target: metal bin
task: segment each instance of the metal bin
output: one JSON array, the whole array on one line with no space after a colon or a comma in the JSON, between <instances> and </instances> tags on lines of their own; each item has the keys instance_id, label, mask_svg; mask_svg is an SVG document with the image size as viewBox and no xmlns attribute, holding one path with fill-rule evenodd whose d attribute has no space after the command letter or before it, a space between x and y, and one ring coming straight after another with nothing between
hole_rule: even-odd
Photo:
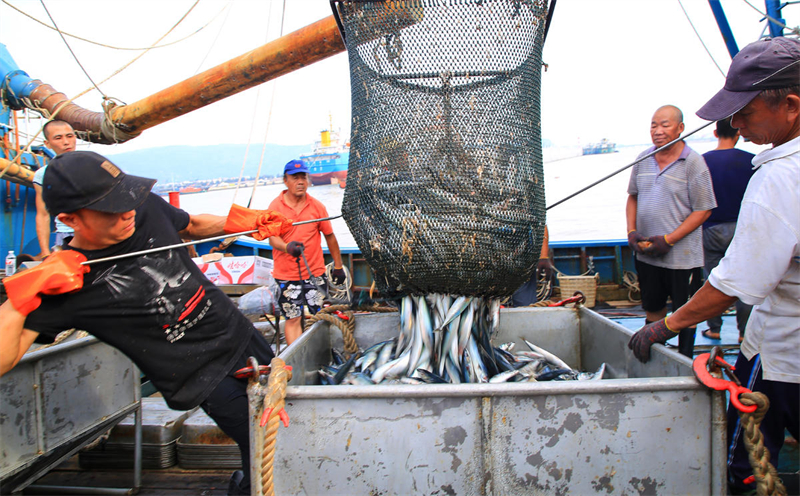
<instances>
[{"instance_id":1,"label":"metal bin","mask_svg":"<svg viewBox=\"0 0 800 496\"><path fill-rule=\"evenodd\" d=\"M725 494L725 416L724 393L710 391L692 376L690 359L660 345L654 346L651 361L641 365L626 346L632 332L586 308L524 308L502 310L495 344L512 341L524 348L520 335L557 355L573 367L591 371L606 362L608 379L597 381L445 385L320 386L317 369L331 360L330 347L343 348L339 329L320 321L280 355L294 370L286 395L286 410L292 422L278 431L274 470L275 494L478 494L507 495L530 494L607 494L624 495ZM398 314L357 315L355 334L361 348L398 334ZM255 481L260 477L260 447L254 451ZM259 432L251 425L251 437Z\"/></svg>"},{"instance_id":2,"label":"metal bin","mask_svg":"<svg viewBox=\"0 0 800 496\"><path fill-rule=\"evenodd\" d=\"M0 438L2 445L0 452L0 493L7 494L25 487L140 407L140 374L132 362L122 353L91 336L28 352L15 367L0 379Z\"/></svg>"}]
</instances>

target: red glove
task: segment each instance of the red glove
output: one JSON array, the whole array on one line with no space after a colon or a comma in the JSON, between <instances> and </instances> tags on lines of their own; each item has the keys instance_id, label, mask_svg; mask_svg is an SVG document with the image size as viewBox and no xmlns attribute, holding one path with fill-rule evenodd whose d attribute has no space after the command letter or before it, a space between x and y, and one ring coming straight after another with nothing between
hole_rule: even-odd
<instances>
[{"instance_id":1,"label":"red glove","mask_svg":"<svg viewBox=\"0 0 800 496\"><path fill-rule=\"evenodd\" d=\"M283 215L277 212L269 210L256 210L250 209L233 204L229 212L224 228L224 232L232 234L242 232L256 230L259 232L251 234L253 238L260 241L268 238L272 236L281 236L292 230L292 220L288 219Z\"/></svg>"},{"instance_id":2,"label":"red glove","mask_svg":"<svg viewBox=\"0 0 800 496\"><path fill-rule=\"evenodd\" d=\"M628 344L629 349L631 349L638 360L644 363L648 361L650 357L650 349L652 345L656 343L663 344L669 339L676 336L677 332L670 329L666 323L666 318L660 320L646 325L637 332L631 339Z\"/></svg>"},{"instance_id":3,"label":"red glove","mask_svg":"<svg viewBox=\"0 0 800 496\"><path fill-rule=\"evenodd\" d=\"M88 273L90 269L87 265L80 265L88 259L82 254L73 250L60 250L49 255L41 264L6 278L3 281L9 299L16 310L27 316L41 305L41 295L53 295L73 292L81 289L83 285L83 274Z\"/></svg>"}]
</instances>

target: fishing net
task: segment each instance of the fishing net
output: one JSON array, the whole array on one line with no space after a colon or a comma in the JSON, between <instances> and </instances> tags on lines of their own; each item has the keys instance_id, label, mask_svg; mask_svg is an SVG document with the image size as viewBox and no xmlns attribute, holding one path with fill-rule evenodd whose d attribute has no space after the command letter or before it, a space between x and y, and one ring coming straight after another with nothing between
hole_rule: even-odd
<instances>
[{"instance_id":1,"label":"fishing net","mask_svg":"<svg viewBox=\"0 0 800 496\"><path fill-rule=\"evenodd\" d=\"M351 152L342 212L352 234L373 272L380 289L389 294L401 292L459 294L496 297L509 295L530 278L538 259L546 220L540 130L540 98L541 54L547 9L545 0L411 0L376 2L336 2L336 9L344 30L350 65L352 104Z\"/></svg>"}]
</instances>

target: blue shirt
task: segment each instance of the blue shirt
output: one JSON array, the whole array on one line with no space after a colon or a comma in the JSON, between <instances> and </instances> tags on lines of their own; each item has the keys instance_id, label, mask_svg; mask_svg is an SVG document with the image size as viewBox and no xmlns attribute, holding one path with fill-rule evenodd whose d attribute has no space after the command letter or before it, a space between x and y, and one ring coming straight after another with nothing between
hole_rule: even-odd
<instances>
[{"instance_id":1,"label":"blue shirt","mask_svg":"<svg viewBox=\"0 0 800 496\"><path fill-rule=\"evenodd\" d=\"M712 179L713 188L717 203L717 207L713 209L711 215L703 225L705 229L720 223L736 222L743 197L749 181L754 172L752 161L754 154L734 148L722 150L713 150L703 154Z\"/></svg>"}]
</instances>

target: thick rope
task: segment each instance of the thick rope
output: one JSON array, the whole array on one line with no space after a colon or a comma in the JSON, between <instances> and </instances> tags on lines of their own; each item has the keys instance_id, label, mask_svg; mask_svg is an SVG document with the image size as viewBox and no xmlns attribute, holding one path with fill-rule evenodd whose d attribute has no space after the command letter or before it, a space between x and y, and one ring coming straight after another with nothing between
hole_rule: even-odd
<instances>
[{"instance_id":1,"label":"thick rope","mask_svg":"<svg viewBox=\"0 0 800 496\"><path fill-rule=\"evenodd\" d=\"M760 426L769 408L769 399L762 393L756 392L740 394L740 400L745 406L756 405L757 409L751 413L738 411L743 428L745 445L756 482L758 495L787 495L786 489L779 477L775 468L770 462L770 453L765 447L763 441L763 435L760 430Z\"/></svg>"},{"instance_id":2,"label":"thick rope","mask_svg":"<svg viewBox=\"0 0 800 496\"><path fill-rule=\"evenodd\" d=\"M261 475L262 495L267 496L274 496L274 488L273 469L278 428L281 420L279 416L285 405L286 387L292 375L291 371L285 367L285 362L278 357L272 359L270 366L271 371L268 380L268 389L264 399L263 409L269 411L268 418L264 434L264 443L262 453Z\"/></svg>"},{"instance_id":3,"label":"thick rope","mask_svg":"<svg viewBox=\"0 0 800 496\"><path fill-rule=\"evenodd\" d=\"M359 348L354 336L355 320L355 312L368 312L385 313L398 311L398 308L365 305L361 305L354 308L349 305L332 305L322 309L314 315L307 319L305 329L307 329L317 321L324 321L336 326L341 330L344 343L344 352L346 357L358 352ZM348 319L342 319L332 314L337 311L342 312Z\"/></svg>"},{"instance_id":4,"label":"thick rope","mask_svg":"<svg viewBox=\"0 0 800 496\"><path fill-rule=\"evenodd\" d=\"M71 329L62 332L58 334L53 342L48 344L43 345L33 349L28 350L26 353L28 353L41 350L58 345L67 339L68 337L77 332L75 340L80 339L90 336L87 331L79 331L75 329Z\"/></svg>"}]
</instances>

